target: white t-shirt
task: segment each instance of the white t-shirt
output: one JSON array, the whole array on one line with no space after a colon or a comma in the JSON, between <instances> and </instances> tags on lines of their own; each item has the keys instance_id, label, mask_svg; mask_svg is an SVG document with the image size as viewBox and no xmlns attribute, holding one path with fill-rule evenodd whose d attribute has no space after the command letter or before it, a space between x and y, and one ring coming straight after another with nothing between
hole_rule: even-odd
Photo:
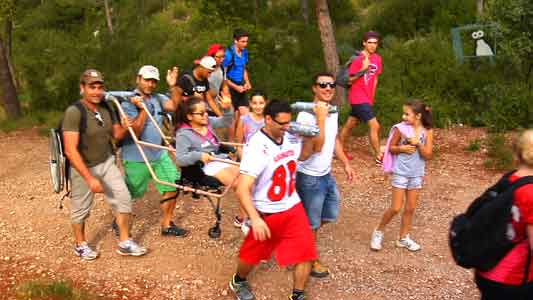
<instances>
[{"instance_id":1,"label":"white t-shirt","mask_svg":"<svg viewBox=\"0 0 533 300\"><path fill-rule=\"evenodd\" d=\"M321 152L315 153L306 160L300 163L298 167L298 171L311 176L322 176L328 174L331 170L331 165L334 152L336 139L338 128L338 113L330 113L327 118L325 124L325 141ZM297 122L302 124L311 125L316 125L316 118L314 114L307 112L300 112L297 117Z\"/></svg>"},{"instance_id":2,"label":"white t-shirt","mask_svg":"<svg viewBox=\"0 0 533 300\"><path fill-rule=\"evenodd\" d=\"M298 137L287 132L284 136L281 144L278 144L261 130L253 135L243 149L243 155L240 167L240 173L252 176L256 178L255 184L252 193L252 197L257 210L264 213L275 213L285 211L291 208L301 201L295 189L295 177L297 166L297 160L300 154L301 148L301 139Z\"/></svg>"}]
</instances>

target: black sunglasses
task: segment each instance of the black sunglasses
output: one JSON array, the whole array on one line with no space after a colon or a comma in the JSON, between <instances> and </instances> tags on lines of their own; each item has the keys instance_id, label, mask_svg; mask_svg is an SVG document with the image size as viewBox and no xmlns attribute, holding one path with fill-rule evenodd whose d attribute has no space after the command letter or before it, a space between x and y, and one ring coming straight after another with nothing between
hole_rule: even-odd
<instances>
[{"instance_id":1,"label":"black sunglasses","mask_svg":"<svg viewBox=\"0 0 533 300\"><path fill-rule=\"evenodd\" d=\"M278 121L274 118L271 119L276 123L281 126L285 126L290 124L291 121L285 122L280 122Z\"/></svg>"},{"instance_id":2,"label":"black sunglasses","mask_svg":"<svg viewBox=\"0 0 533 300\"><path fill-rule=\"evenodd\" d=\"M199 115L201 116L206 115L209 113L206 111L202 111L204 112L193 112L189 114L194 115Z\"/></svg>"},{"instance_id":3,"label":"black sunglasses","mask_svg":"<svg viewBox=\"0 0 533 300\"><path fill-rule=\"evenodd\" d=\"M334 82L317 82L316 85L318 85L320 88L324 89L328 86L333 89L334 88L336 87L336 83Z\"/></svg>"}]
</instances>

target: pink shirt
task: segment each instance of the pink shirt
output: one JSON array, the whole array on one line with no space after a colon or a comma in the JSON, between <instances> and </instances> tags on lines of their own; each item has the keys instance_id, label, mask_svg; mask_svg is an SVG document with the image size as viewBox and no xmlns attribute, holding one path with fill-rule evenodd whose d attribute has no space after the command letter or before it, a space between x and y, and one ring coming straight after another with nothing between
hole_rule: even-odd
<instances>
[{"instance_id":1,"label":"pink shirt","mask_svg":"<svg viewBox=\"0 0 533 300\"><path fill-rule=\"evenodd\" d=\"M358 104L367 103L373 105L376 88L376 82L378 75L382 73L382 58L377 54L375 53L370 56L370 62L366 73L355 81L351 86L348 97L351 104ZM361 53L360 56L353 61L350 66L349 71L350 76L353 76L361 70L364 57Z\"/></svg>"},{"instance_id":2,"label":"pink shirt","mask_svg":"<svg viewBox=\"0 0 533 300\"><path fill-rule=\"evenodd\" d=\"M533 184L527 184L514 191L514 203L513 208L518 208L514 214L511 222L515 235L514 241L518 243L494 268L486 272L478 272L479 275L490 280L508 285L521 285L525 274L525 265L527 261L529 243L527 238L526 227L529 224L533 224ZM533 282L533 261L529 267L529 277L527 282ZM513 174L510 178L512 182L521 178Z\"/></svg>"}]
</instances>

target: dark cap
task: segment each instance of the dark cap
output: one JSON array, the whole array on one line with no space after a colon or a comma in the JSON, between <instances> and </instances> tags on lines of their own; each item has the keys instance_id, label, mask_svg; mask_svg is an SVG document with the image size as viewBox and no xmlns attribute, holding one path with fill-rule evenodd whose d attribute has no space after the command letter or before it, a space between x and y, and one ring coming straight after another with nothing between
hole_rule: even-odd
<instances>
[{"instance_id":1,"label":"dark cap","mask_svg":"<svg viewBox=\"0 0 533 300\"><path fill-rule=\"evenodd\" d=\"M90 84L98 82L100 83L104 83L103 75L98 71L94 69L89 69L85 71L84 71L80 77L80 83L83 84Z\"/></svg>"},{"instance_id":2,"label":"dark cap","mask_svg":"<svg viewBox=\"0 0 533 300\"><path fill-rule=\"evenodd\" d=\"M364 34L363 39L364 42L368 41L368 40L373 38L378 40L379 42L380 38L380 34L377 32L373 31L369 31Z\"/></svg>"}]
</instances>

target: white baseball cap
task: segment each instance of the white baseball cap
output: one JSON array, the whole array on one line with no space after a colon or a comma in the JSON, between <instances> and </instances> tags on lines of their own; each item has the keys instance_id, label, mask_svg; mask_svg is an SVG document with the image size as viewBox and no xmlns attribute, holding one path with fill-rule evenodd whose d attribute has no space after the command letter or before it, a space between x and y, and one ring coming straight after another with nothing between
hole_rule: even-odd
<instances>
[{"instance_id":1,"label":"white baseball cap","mask_svg":"<svg viewBox=\"0 0 533 300\"><path fill-rule=\"evenodd\" d=\"M199 65L200 64L203 67L211 71L215 70L216 66L216 62L214 58L210 56L204 56L200 61Z\"/></svg>"},{"instance_id":2,"label":"white baseball cap","mask_svg":"<svg viewBox=\"0 0 533 300\"><path fill-rule=\"evenodd\" d=\"M158 81L160 80L159 70L155 67L151 65L146 65L141 67L138 73L138 75L142 76L143 79L154 79Z\"/></svg>"}]
</instances>

